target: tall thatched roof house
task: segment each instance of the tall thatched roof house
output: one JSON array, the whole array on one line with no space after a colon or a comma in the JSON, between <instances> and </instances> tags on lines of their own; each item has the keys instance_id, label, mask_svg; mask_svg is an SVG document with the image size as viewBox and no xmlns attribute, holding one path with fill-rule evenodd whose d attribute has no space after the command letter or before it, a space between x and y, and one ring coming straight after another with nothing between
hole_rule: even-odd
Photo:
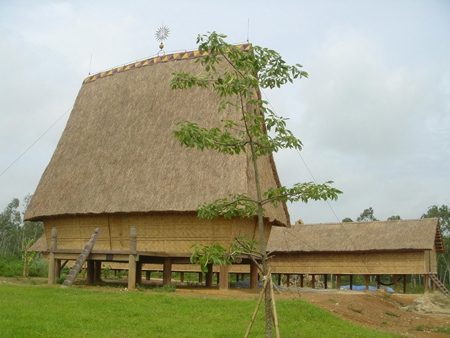
<instances>
[{"instance_id":1,"label":"tall thatched roof house","mask_svg":"<svg viewBox=\"0 0 450 338\"><path fill-rule=\"evenodd\" d=\"M272 273L324 275L330 274L341 275L392 275L396 276L413 274L426 275L437 273L437 254L445 252L441 230L438 218L425 219L367 222L332 223L303 225L297 225L291 228L273 228L267 247L273 257L270 261Z\"/></svg>"},{"instance_id":2,"label":"tall thatched roof house","mask_svg":"<svg viewBox=\"0 0 450 338\"><path fill-rule=\"evenodd\" d=\"M239 116L232 110L216 113L220 98L211 90L200 88L172 91L168 85L173 72L201 73L201 67L194 59L203 56L197 51L155 57L120 67L88 77L82 85L66 127L50 162L42 176L25 216L26 220L44 222L47 241L50 248L51 228L58 228L56 259L69 259L82 250L95 228L101 228L101 234L97 241L90 259L97 260L128 260L130 227L137 226L137 262L161 262L162 258L189 257L191 244L216 242L226 245L236 236L255 233L255 220L236 219L198 220L195 210L200 204L241 192L255 197L255 189L251 164L246 154L230 156L207 150L183 149L173 135L178 122L189 120L206 127L217 126L223 118L238 120ZM274 161L271 155L259 160L264 189L280 185ZM268 206L266 216L267 238L272 225L289 226L289 216L285 204L276 209ZM250 45L241 45L242 50Z\"/></svg>"}]
</instances>

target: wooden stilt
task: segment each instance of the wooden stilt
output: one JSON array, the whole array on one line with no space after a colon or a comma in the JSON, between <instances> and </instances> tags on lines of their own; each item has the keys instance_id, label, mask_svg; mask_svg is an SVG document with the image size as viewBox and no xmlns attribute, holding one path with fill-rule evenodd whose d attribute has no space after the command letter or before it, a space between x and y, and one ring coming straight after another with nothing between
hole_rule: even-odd
<instances>
[{"instance_id":1,"label":"wooden stilt","mask_svg":"<svg viewBox=\"0 0 450 338\"><path fill-rule=\"evenodd\" d=\"M128 272L128 289L131 290L135 290L136 288L136 263L137 237L137 228L135 227L131 227L130 232L130 248Z\"/></svg>"},{"instance_id":2,"label":"wooden stilt","mask_svg":"<svg viewBox=\"0 0 450 338\"><path fill-rule=\"evenodd\" d=\"M136 283L140 285L142 284L142 263L138 262L136 262Z\"/></svg>"},{"instance_id":3,"label":"wooden stilt","mask_svg":"<svg viewBox=\"0 0 450 338\"><path fill-rule=\"evenodd\" d=\"M228 279L229 274L228 273L229 269L229 265L222 265L220 266L219 285L219 289L222 290L228 290L229 278Z\"/></svg>"},{"instance_id":4,"label":"wooden stilt","mask_svg":"<svg viewBox=\"0 0 450 338\"><path fill-rule=\"evenodd\" d=\"M55 258L53 250L56 250L57 246L57 235L58 231L57 228L52 228L51 237L50 251L49 258L48 280L48 284L53 285L51 284L55 284Z\"/></svg>"},{"instance_id":5,"label":"wooden stilt","mask_svg":"<svg viewBox=\"0 0 450 338\"><path fill-rule=\"evenodd\" d=\"M163 271L163 285L171 285L172 273L172 264L171 259L170 257L166 257L164 260Z\"/></svg>"},{"instance_id":6,"label":"wooden stilt","mask_svg":"<svg viewBox=\"0 0 450 338\"><path fill-rule=\"evenodd\" d=\"M397 294L398 290L398 275L393 275L394 283L394 290Z\"/></svg>"},{"instance_id":7,"label":"wooden stilt","mask_svg":"<svg viewBox=\"0 0 450 338\"><path fill-rule=\"evenodd\" d=\"M87 263L87 270L86 283L89 285L93 285L95 280L95 268L94 261L90 260L88 260Z\"/></svg>"},{"instance_id":8,"label":"wooden stilt","mask_svg":"<svg viewBox=\"0 0 450 338\"><path fill-rule=\"evenodd\" d=\"M205 283L206 287L212 287L213 285L213 266L212 264L208 264L208 270L206 274L206 279Z\"/></svg>"},{"instance_id":9,"label":"wooden stilt","mask_svg":"<svg viewBox=\"0 0 450 338\"><path fill-rule=\"evenodd\" d=\"M337 290L340 290L341 284L341 275L337 275L336 278L337 279L336 284Z\"/></svg>"},{"instance_id":10,"label":"wooden stilt","mask_svg":"<svg viewBox=\"0 0 450 338\"><path fill-rule=\"evenodd\" d=\"M250 288L254 289L258 288L258 268L254 262L253 262L251 263L250 264Z\"/></svg>"},{"instance_id":11,"label":"wooden stilt","mask_svg":"<svg viewBox=\"0 0 450 338\"><path fill-rule=\"evenodd\" d=\"M94 261L94 283L102 282L101 281L101 266L102 262L100 261Z\"/></svg>"}]
</instances>

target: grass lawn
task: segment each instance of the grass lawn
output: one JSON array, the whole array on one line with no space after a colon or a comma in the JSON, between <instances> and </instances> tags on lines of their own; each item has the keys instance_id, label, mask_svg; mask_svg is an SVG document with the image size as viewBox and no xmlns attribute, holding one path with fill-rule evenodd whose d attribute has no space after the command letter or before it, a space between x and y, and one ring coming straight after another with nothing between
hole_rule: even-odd
<instances>
[{"instance_id":1,"label":"grass lawn","mask_svg":"<svg viewBox=\"0 0 450 338\"><path fill-rule=\"evenodd\" d=\"M245 333L256 304L258 300L219 299L180 297L176 292L166 293L152 291L130 292L105 287L97 289L78 287L63 289L58 286L30 285L20 285L0 283L0 337L166 337L243 337ZM286 337L395 337L397 336L367 329L342 320L304 301L298 300L277 300L277 307L281 336ZM249 337L264 337L264 325L263 310L262 307Z\"/></svg>"}]
</instances>

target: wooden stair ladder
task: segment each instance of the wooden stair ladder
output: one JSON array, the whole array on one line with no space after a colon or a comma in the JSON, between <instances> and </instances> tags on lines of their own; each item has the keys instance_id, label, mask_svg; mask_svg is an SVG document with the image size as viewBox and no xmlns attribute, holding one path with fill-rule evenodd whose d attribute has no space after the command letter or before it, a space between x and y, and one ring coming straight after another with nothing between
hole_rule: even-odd
<instances>
[{"instance_id":1,"label":"wooden stair ladder","mask_svg":"<svg viewBox=\"0 0 450 338\"><path fill-rule=\"evenodd\" d=\"M437 287L442 291L444 295L450 298L450 293L448 289L446 287L438 278L436 274L428 274L433 282L434 282Z\"/></svg>"},{"instance_id":2,"label":"wooden stair ladder","mask_svg":"<svg viewBox=\"0 0 450 338\"><path fill-rule=\"evenodd\" d=\"M96 228L94 233L89 240L70 271L65 280L63 283L62 287L69 287L73 284L83 265L85 263L93 248L99 235L100 235L101 231L99 228Z\"/></svg>"}]
</instances>

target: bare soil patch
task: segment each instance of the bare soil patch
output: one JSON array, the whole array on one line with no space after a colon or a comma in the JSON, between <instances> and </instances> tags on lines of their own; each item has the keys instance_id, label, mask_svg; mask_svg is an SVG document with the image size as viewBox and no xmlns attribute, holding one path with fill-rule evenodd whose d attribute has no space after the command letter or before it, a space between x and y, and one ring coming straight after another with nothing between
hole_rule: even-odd
<instances>
[{"instance_id":1,"label":"bare soil patch","mask_svg":"<svg viewBox=\"0 0 450 338\"><path fill-rule=\"evenodd\" d=\"M302 299L315 305L347 321L373 329L396 333L408 337L450 337L449 334L434 332L436 328L450 328L450 307L447 298L439 292L427 294L389 294L383 291L349 291L323 290L303 288L285 290L280 294L275 293L276 299ZM213 288L209 289L202 287L178 287L176 294L180 296L250 299L259 297L259 290L240 289L220 290ZM418 313L414 301L422 303L429 313ZM430 306L430 296L434 293L439 300L445 299L443 303L432 301Z\"/></svg>"}]
</instances>

